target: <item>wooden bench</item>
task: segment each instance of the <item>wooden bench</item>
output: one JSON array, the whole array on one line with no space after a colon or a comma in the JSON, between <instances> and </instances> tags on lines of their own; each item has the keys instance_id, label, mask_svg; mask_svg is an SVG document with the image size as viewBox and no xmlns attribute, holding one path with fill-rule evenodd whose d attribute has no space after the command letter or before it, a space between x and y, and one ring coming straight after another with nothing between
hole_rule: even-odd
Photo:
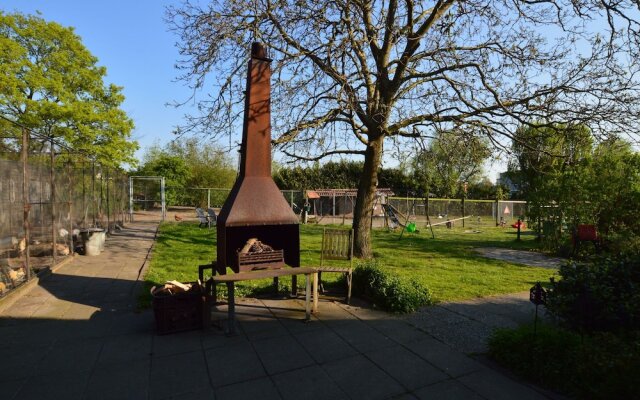
<instances>
[{"instance_id":1,"label":"wooden bench","mask_svg":"<svg viewBox=\"0 0 640 400\"><path fill-rule=\"evenodd\" d=\"M216 284L223 283L227 284L228 294L228 328L227 333L231 335L236 334L235 325L235 282L241 281L272 278L277 278L283 276L289 276L306 275L305 312L305 320L309 320L311 312L317 313L318 285L318 272L316 268L302 267L298 268L264 269L254 271L212 276L206 283L206 299L204 321L205 327L210 327L211 323L211 310L216 300ZM311 283L310 277L313 276L313 286ZM314 302L311 305L311 296Z\"/></svg>"}]
</instances>

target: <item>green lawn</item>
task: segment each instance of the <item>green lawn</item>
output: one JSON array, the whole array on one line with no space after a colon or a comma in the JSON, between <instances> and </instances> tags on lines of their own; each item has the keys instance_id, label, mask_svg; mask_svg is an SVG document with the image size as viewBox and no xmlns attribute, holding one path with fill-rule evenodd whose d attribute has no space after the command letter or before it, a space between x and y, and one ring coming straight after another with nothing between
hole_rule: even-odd
<instances>
[{"instance_id":1,"label":"green lawn","mask_svg":"<svg viewBox=\"0 0 640 400\"><path fill-rule=\"evenodd\" d=\"M537 281L547 282L554 273L547 269L523 266L478 256L472 249L479 247L501 247L519 249L534 249L538 247L533 235L524 234L521 241L517 243L514 229L479 225L470 227L447 229L443 227L434 228L436 238L432 239L429 230L423 228L419 234L406 234L399 240L399 233L385 230L374 230L373 237L374 254L380 265L404 279L415 279L429 287L435 301L458 300L527 290ZM197 280L197 265L211 262L215 257L216 236L215 229L198 228L198 224L182 223L162 223L146 279L148 287L163 283L168 280L193 281ZM323 225L301 225L301 265L312 266L319 263ZM269 289L269 281L250 281L238 286L238 293L245 294ZM330 274L327 279L338 279L337 274ZM281 278L281 283L288 286L291 282Z\"/></svg>"}]
</instances>

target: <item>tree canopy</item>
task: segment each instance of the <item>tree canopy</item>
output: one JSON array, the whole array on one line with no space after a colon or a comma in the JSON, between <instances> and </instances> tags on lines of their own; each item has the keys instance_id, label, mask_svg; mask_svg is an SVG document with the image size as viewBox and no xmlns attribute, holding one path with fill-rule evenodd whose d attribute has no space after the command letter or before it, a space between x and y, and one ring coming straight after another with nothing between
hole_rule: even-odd
<instances>
[{"instance_id":1,"label":"tree canopy","mask_svg":"<svg viewBox=\"0 0 640 400\"><path fill-rule=\"evenodd\" d=\"M236 171L228 154L211 143L203 143L195 137L189 138L179 138L169 143L163 147L155 145L146 150L141 167L133 174L145 176L162 176L166 178L167 194L167 202L171 205L182 205L201 206L206 204L206 192L193 191L194 188L231 188L236 177ZM228 194L224 193L216 193L217 197L213 200L214 205L222 202L218 199Z\"/></svg>"},{"instance_id":2,"label":"tree canopy","mask_svg":"<svg viewBox=\"0 0 640 400\"><path fill-rule=\"evenodd\" d=\"M488 143L479 136L453 131L439 131L426 149L419 151L414 160L414 174L416 182L423 187L423 192L430 191L439 197L452 198L458 195L463 184L478 183L483 176L483 165L491 153Z\"/></svg>"},{"instance_id":3,"label":"tree canopy","mask_svg":"<svg viewBox=\"0 0 640 400\"><path fill-rule=\"evenodd\" d=\"M311 3L294 0L217 0L205 6L187 0L181 6L168 8L168 20L179 37L181 77L196 89L213 90L200 104L202 114L191 117L182 130L202 130L216 136L230 133L241 115L243 82L248 44L253 40L266 43L274 60L273 121L274 142L285 155L310 160L337 154L356 154L365 156L354 217L356 255L371 256L369 219L374 199L375 186L385 144L398 144L429 139L438 130L474 131L500 148L519 126L542 120L552 123L583 123L599 134L634 131L639 121L638 82L640 41L635 0L545 0L541 1L503 0L460 1L454 0L413 1L319 0Z\"/></svg>"},{"instance_id":4,"label":"tree canopy","mask_svg":"<svg viewBox=\"0 0 640 400\"><path fill-rule=\"evenodd\" d=\"M578 165L585 158L591 155L594 139L590 130L585 125L569 126L560 124L554 125L540 123L518 128L515 133L512 145L513 158L509 167L510 175L519 188L525 198L536 202L539 196L541 201L545 202L546 191L545 186L570 167Z\"/></svg>"},{"instance_id":5,"label":"tree canopy","mask_svg":"<svg viewBox=\"0 0 640 400\"><path fill-rule=\"evenodd\" d=\"M129 140L134 123L120 107L124 99L121 87L105 83L106 68L98 65L98 60L83 45L80 37L70 28L45 20L39 16L5 13L0 10L0 115L47 137L53 137L77 151L85 152L106 165L118 165L125 162L134 163L133 153L138 147L136 142Z\"/></svg>"}]
</instances>

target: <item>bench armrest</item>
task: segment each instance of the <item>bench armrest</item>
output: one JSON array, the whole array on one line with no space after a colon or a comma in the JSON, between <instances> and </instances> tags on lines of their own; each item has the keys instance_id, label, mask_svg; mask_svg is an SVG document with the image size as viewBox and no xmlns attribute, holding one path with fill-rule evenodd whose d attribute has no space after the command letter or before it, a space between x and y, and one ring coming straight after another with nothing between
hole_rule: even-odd
<instances>
[{"instance_id":1,"label":"bench armrest","mask_svg":"<svg viewBox=\"0 0 640 400\"><path fill-rule=\"evenodd\" d=\"M204 271L208 269L211 269L211 276L215 275L216 269L216 263L214 260L211 264L199 265L198 268L198 275L199 279L201 282L205 282L204 275Z\"/></svg>"}]
</instances>

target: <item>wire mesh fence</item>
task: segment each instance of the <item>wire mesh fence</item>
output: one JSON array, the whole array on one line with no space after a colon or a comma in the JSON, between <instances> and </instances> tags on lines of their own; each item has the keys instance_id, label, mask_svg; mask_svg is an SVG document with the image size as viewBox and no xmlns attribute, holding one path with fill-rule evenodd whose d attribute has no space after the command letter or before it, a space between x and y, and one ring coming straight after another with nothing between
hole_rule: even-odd
<instances>
[{"instance_id":1,"label":"wire mesh fence","mask_svg":"<svg viewBox=\"0 0 640 400\"><path fill-rule=\"evenodd\" d=\"M432 223L458 219L463 217L472 218L475 223L490 224L512 224L519 218L526 218L526 201L502 200L473 200L465 199L464 206L462 199L431 199L404 197L388 197L391 192L383 189L376 194L372 215L372 227L387 227L388 223L383 204L389 204L404 224L404 219L420 224L427 224L427 214ZM356 189L323 189L314 191L281 190L283 196L296 214L301 215L305 201L309 202L309 212L308 221L312 223L348 225L352 223L357 194ZM175 210L188 210L186 214L195 218L195 208L213 208L219 211L228 196L231 189L213 188L191 188L167 187L167 208Z\"/></svg>"},{"instance_id":2,"label":"wire mesh fence","mask_svg":"<svg viewBox=\"0 0 640 400\"><path fill-rule=\"evenodd\" d=\"M412 221L426 223L428 217L432 223L449 220L456 220L464 217L473 218L475 222L481 222L487 224L511 224L520 218L526 218L527 205L526 201L506 200L490 200L434 199L402 197L392 197L388 199L388 203L403 216Z\"/></svg>"},{"instance_id":3,"label":"wire mesh fence","mask_svg":"<svg viewBox=\"0 0 640 400\"><path fill-rule=\"evenodd\" d=\"M166 197L167 207L178 207L221 208L232 189L226 188L189 188L170 186L166 186Z\"/></svg>"},{"instance_id":4,"label":"wire mesh fence","mask_svg":"<svg viewBox=\"0 0 640 400\"><path fill-rule=\"evenodd\" d=\"M74 152L58 141L6 122L0 131L0 297L27 281L40 271L52 267L77 251L85 251L83 245L90 231L108 231L124 224L126 206L128 197L126 175L121 171L105 167L89 159L86 155Z\"/></svg>"}]
</instances>

